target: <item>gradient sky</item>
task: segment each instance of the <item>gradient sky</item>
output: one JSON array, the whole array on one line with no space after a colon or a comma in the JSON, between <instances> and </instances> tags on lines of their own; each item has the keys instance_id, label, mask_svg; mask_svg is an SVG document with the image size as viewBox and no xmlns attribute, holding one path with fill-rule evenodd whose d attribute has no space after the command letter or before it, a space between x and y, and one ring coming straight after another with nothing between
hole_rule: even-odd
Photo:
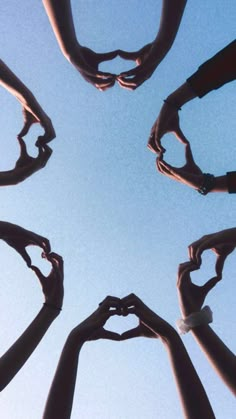
<instances>
[{"instance_id":1,"label":"gradient sky","mask_svg":"<svg viewBox=\"0 0 236 419\"><path fill-rule=\"evenodd\" d=\"M133 291L155 311L173 325L180 314L175 287L178 264L188 259L187 245L205 234L235 226L235 195L211 194L205 197L186 187L162 176L155 170L155 156L147 150L146 145L150 130L165 97L176 88L204 62L231 41L235 36L236 9L234 0L189 1L174 46L150 79L134 92L115 87L103 93L88 84L61 54L41 1L1 0L1 57L32 91L53 122L58 137L52 144L53 154L46 168L17 186L1 188L0 219L15 223L49 238L52 249L63 256L65 265L65 297L63 310L27 363L1 395L1 419L41 419L47 395L63 344L70 330L92 312L106 295L124 296ZM101 341L86 343L81 353L72 417L83 419L170 419L183 417L165 349L159 341L140 338L124 342ZM157 31L162 1L119 0L80 0L72 2L75 24L79 41L98 52L118 49L136 50L152 40ZM182 129L191 143L196 161L204 171L220 175L235 168L235 84L231 83L202 99L196 99L184 107L180 115ZM37 279L18 254L1 241L1 329L0 352L4 352L24 330L41 308L43 297ZM224 278L206 299L214 314L213 328L230 348L235 352L235 276L236 254L231 254L225 264ZM235 412L235 400L207 362L191 335L186 335L183 340L207 392L217 419L233 419ZM19 153L16 137L22 126L21 107L12 95L1 88L1 170L10 170L14 165ZM162 142L167 149L166 160L177 166L183 163L183 147L169 134ZM193 273L193 278L199 285L214 275L214 255L209 251L204 253L202 271ZM109 320L110 329L122 332L138 323L134 316ZM117 60L101 65L102 70L118 72L133 67L133 63ZM29 150L35 155L34 141L43 130L38 126L33 128L26 139ZM46 261L40 259L40 249L30 249L34 263L47 272L49 267Z\"/></svg>"}]
</instances>

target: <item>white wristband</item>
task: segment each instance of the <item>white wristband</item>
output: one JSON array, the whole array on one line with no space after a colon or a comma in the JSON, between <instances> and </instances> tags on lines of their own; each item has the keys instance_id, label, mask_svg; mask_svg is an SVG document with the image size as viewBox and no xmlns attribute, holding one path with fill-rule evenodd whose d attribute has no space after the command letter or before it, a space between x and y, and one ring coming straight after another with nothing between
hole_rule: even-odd
<instances>
[{"instance_id":1,"label":"white wristband","mask_svg":"<svg viewBox=\"0 0 236 419\"><path fill-rule=\"evenodd\" d=\"M192 313L184 319L178 319L176 323L178 330L180 334L184 334L188 332L191 329L197 326L211 323L213 320L212 312L209 306L204 306L200 311Z\"/></svg>"}]
</instances>

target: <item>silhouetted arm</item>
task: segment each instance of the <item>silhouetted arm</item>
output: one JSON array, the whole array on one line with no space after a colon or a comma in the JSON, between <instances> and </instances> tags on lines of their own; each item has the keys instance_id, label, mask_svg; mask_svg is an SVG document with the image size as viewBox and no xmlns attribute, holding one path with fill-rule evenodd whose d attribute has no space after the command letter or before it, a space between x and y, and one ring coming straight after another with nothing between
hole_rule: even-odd
<instances>
[{"instance_id":1,"label":"silhouetted arm","mask_svg":"<svg viewBox=\"0 0 236 419\"><path fill-rule=\"evenodd\" d=\"M236 357L216 334L208 324L204 324L192 328L191 331L197 342L218 374L232 392L236 395ZM203 286L197 286L191 282L190 272L198 268L196 266L193 262L187 262L179 266L178 279L177 285L181 312L184 318L188 316L192 313L200 311L204 301L209 291L216 285L219 280L217 276L211 279Z\"/></svg>"},{"instance_id":2,"label":"silhouetted arm","mask_svg":"<svg viewBox=\"0 0 236 419\"><path fill-rule=\"evenodd\" d=\"M103 327L110 316L115 314L119 311L120 301L118 298L112 297L107 297L99 306L99 307L93 314L72 330L67 339L61 354L57 368L49 393L44 412L43 419L53 419L57 418L64 419L69 419L71 415L75 387L76 381L78 364L80 351L84 343L89 340L106 339L119 340L119 335L115 333L105 330Z\"/></svg>"},{"instance_id":3,"label":"silhouetted arm","mask_svg":"<svg viewBox=\"0 0 236 419\"><path fill-rule=\"evenodd\" d=\"M120 51L120 56L125 59L137 61L135 62L139 65L135 68L121 73L118 79L120 85L125 88L134 90L150 77L169 51L174 41L179 28L186 4L188 0L162 0L162 10L159 28L157 35L153 42L140 49L139 51L131 52Z\"/></svg>"},{"instance_id":4,"label":"silhouetted arm","mask_svg":"<svg viewBox=\"0 0 236 419\"><path fill-rule=\"evenodd\" d=\"M50 119L44 111L30 90L26 86L7 66L1 59L0 61L0 84L12 94L21 104L23 108L24 125L19 135L22 136L26 135L29 130L30 126L34 123L38 122L43 128L46 133L38 138L37 145L43 145L47 143L55 138L55 132L52 123Z\"/></svg>"},{"instance_id":5,"label":"silhouetted arm","mask_svg":"<svg viewBox=\"0 0 236 419\"><path fill-rule=\"evenodd\" d=\"M30 267L34 270L40 281L45 299L45 303L33 321L24 332L0 359L0 390L4 389L14 377L22 367L36 348L52 323L59 314L62 306L64 292L63 289L63 261L61 257L55 253L51 253L46 257L52 263L52 269L48 277L44 277L39 270L39 269L34 266Z\"/></svg>"},{"instance_id":6,"label":"silhouetted arm","mask_svg":"<svg viewBox=\"0 0 236 419\"><path fill-rule=\"evenodd\" d=\"M118 50L106 53L96 53L90 49L82 46L78 42L75 30L73 17L70 0L43 0L43 4L47 14L54 33L60 48L65 57L80 73L84 78L86 80L100 90L105 90L108 88L113 86L115 82L115 75L108 73L102 72L98 70L99 64L104 61L110 60L114 58L118 55Z\"/></svg>"},{"instance_id":7,"label":"silhouetted arm","mask_svg":"<svg viewBox=\"0 0 236 419\"><path fill-rule=\"evenodd\" d=\"M179 140L183 135L179 125L179 117L178 113L179 109L188 102L197 97L201 98L213 90L219 88L225 84L236 79L236 41L234 41L224 48L209 60L202 64L196 72L183 84L168 96L151 130L148 146L152 151L157 152L165 151L161 145L161 140L162 136L169 132L174 132Z\"/></svg>"},{"instance_id":8,"label":"silhouetted arm","mask_svg":"<svg viewBox=\"0 0 236 419\"><path fill-rule=\"evenodd\" d=\"M192 419L210 419L215 418L214 414L207 396L202 384L188 354L179 336L173 327L151 310L135 295L133 294L121 299L127 313L135 314L139 319L140 322L138 327L126 332L121 335L122 340L140 336L155 338L160 338L167 351L170 363L175 380L185 418Z\"/></svg>"}]
</instances>

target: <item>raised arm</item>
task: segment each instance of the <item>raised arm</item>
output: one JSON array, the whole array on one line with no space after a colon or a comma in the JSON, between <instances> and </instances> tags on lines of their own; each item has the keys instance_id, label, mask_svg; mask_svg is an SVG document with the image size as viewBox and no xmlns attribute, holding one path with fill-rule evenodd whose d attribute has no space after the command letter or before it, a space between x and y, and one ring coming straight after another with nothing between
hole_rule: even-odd
<instances>
[{"instance_id":1,"label":"raised arm","mask_svg":"<svg viewBox=\"0 0 236 419\"><path fill-rule=\"evenodd\" d=\"M102 338L105 339L119 340L119 335L110 331L106 331L103 327L106 322L111 315L118 314L120 313L120 300L115 297L107 297L99 306L99 307L93 314L72 330L67 339L61 354L57 369L50 389L43 416L43 419L56 419L54 418L66 419L70 418L72 409L74 392L76 382L78 363L80 351L84 343L89 340L93 340Z\"/></svg>"},{"instance_id":2,"label":"raised arm","mask_svg":"<svg viewBox=\"0 0 236 419\"><path fill-rule=\"evenodd\" d=\"M173 132L180 140L184 137L179 125L179 118L178 111L188 102L197 97L201 98L213 90L219 88L228 82L236 79L236 42L235 40L219 52L209 60L202 64L196 72L183 84L167 97L163 106L151 130L148 145L151 151L156 152L156 153L165 151L161 145L161 139L163 135L169 132Z\"/></svg>"},{"instance_id":3,"label":"raised arm","mask_svg":"<svg viewBox=\"0 0 236 419\"><path fill-rule=\"evenodd\" d=\"M82 46L78 42L75 30L73 17L70 0L43 0L43 4L44 6L57 41L62 52L66 59L79 71L82 76L86 80L100 90L105 90L108 88L113 86L115 82L115 75L109 73L105 73L98 70L98 67L101 62L113 59L118 55L118 51L97 54L90 49Z\"/></svg>"},{"instance_id":4,"label":"raised arm","mask_svg":"<svg viewBox=\"0 0 236 419\"><path fill-rule=\"evenodd\" d=\"M176 331L170 325L151 310L135 295L132 294L122 299L122 303L125 308L127 313L135 314L139 319L140 323L138 327L123 334L120 338L127 339L140 336L159 338L164 345L167 351L172 369L175 379L185 419L186 418L191 419L210 419L215 417L205 391L195 369L183 344Z\"/></svg>"},{"instance_id":5,"label":"raised arm","mask_svg":"<svg viewBox=\"0 0 236 419\"><path fill-rule=\"evenodd\" d=\"M0 390L4 389L19 371L39 344L46 332L52 323L60 313L63 300L63 261L61 257L55 253L51 253L46 257L52 263L52 270L48 277L44 277L36 267L32 266L32 268L36 273L40 281L45 299L44 305L35 318L25 331L0 359Z\"/></svg>"},{"instance_id":6,"label":"raised arm","mask_svg":"<svg viewBox=\"0 0 236 419\"><path fill-rule=\"evenodd\" d=\"M150 77L169 51L175 39L184 11L187 0L162 0L162 10L160 23L158 32L153 42L147 45L138 51L134 52L130 52L120 51L120 56L125 59L137 61L137 67L128 71L121 73L117 80L122 87L129 89L134 90Z\"/></svg>"},{"instance_id":7,"label":"raised arm","mask_svg":"<svg viewBox=\"0 0 236 419\"><path fill-rule=\"evenodd\" d=\"M189 325L192 334L215 370L235 396L236 394L236 357L212 329L209 325L207 319L205 322L205 314L201 321L200 317L202 312L201 308L207 294L215 285L218 281L217 277L210 280L203 286L197 286L191 282L190 273L192 270L196 269L196 265L191 262L189 262L179 265L178 279L177 284L180 308L183 318L180 322L188 326L190 320L196 322L196 325Z\"/></svg>"}]
</instances>

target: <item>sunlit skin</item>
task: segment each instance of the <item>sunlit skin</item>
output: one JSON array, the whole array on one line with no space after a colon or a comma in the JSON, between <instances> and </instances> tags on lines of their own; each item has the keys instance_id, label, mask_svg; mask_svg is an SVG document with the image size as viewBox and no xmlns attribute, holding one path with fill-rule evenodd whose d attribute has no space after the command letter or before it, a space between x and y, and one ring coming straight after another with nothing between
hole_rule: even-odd
<instances>
[{"instance_id":1,"label":"sunlit skin","mask_svg":"<svg viewBox=\"0 0 236 419\"><path fill-rule=\"evenodd\" d=\"M3 390L11 381L20 370L34 351L53 322L59 315L63 304L64 290L63 282L64 278L63 267L63 261L62 257L55 253L51 252L49 240L45 238L14 224L0 221L0 238L17 251L22 256L28 267L32 269L39 281L41 286L44 298L44 303L37 315L23 333L0 358L0 390ZM29 245L41 246L44 252L43 255L48 260L52 267L48 276L44 276L36 266L32 265L30 258L25 249Z\"/></svg>"},{"instance_id":2,"label":"sunlit skin","mask_svg":"<svg viewBox=\"0 0 236 419\"><path fill-rule=\"evenodd\" d=\"M177 34L187 0L163 0L162 5L162 11L160 25L157 35L153 42L146 45L139 50L134 52L130 52L119 50L106 53L96 53L90 49L80 45L77 39L74 23L70 0L63 0L59 2L56 0L42 0L51 25L60 48L63 54L72 65L79 71L83 78L99 90L103 91L114 86L116 79L122 88L133 90L138 87L150 77L171 48ZM118 75L99 71L99 64L104 61L110 60L118 56L126 60L132 60L136 62L137 67Z\"/></svg>"},{"instance_id":3,"label":"sunlit skin","mask_svg":"<svg viewBox=\"0 0 236 419\"><path fill-rule=\"evenodd\" d=\"M46 404L43 419L53 419L58 416L61 419L69 419L71 415L80 351L85 342L100 339L109 339L115 341L122 341L136 337L159 338L164 345L167 351L173 372L185 418L194 419L210 419L215 417L204 389L185 348L180 338L174 329L169 324L150 309L133 293L122 299L112 296L107 296L100 304L96 311L71 331L65 343L50 390ZM139 321L139 325L134 329L127 331L121 335L105 329L106 321L112 316L116 315L121 316L130 314L135 314Z\"/></svg>"}]
</instances>

